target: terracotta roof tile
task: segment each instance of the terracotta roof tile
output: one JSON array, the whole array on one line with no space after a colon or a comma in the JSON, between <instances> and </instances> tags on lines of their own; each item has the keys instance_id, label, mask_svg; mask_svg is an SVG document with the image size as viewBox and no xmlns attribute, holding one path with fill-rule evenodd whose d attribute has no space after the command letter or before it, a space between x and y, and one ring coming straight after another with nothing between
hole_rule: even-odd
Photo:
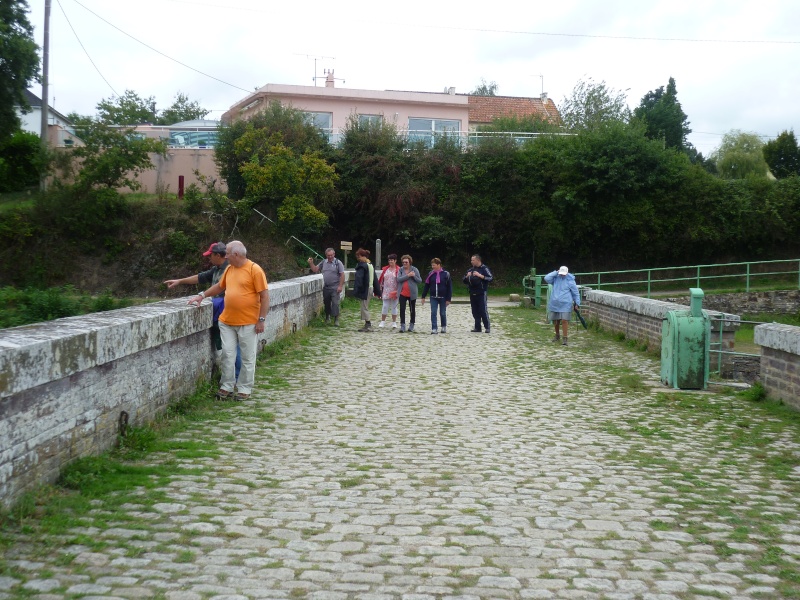
<instances>
[{"instance_id":1,"label":"terracotta roof tile","mask_svg":"<svg viewBox=\"0 0 800 600\"><path fill-rule=\"evenodd\" d=\"M561 120L558 111L552 100L548 99L519 97L499 96L480 96L468 95L469 116L470 124L487 124L500 117L518 117L537 116L546 119L551 122L557 122Z\"/></svg>"}]
</instances>

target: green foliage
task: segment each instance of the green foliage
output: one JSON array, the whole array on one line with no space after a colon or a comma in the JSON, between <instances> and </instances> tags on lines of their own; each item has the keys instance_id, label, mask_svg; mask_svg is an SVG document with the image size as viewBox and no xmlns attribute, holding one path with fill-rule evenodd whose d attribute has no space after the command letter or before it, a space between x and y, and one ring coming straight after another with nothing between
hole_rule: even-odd
<instances>
[{"instance_id":1,"label":"green foliage","mask_svg":"<svg viewBox=\"0 0 800 600\"><path fill-rule=\"evenodd\" d=\"M328 141L320 130L307 120L303 112L290 106L283 106L277 100L268 104L263 111L257 113L247 120L242 120L219 127L215 153L215 159L219 168L220 174L227 184L229 196L235 199L243 199L247 192L247 185L241 173L242 166L251 161L254 153L276 141L300 155L309 152L328 152ZM246 133L251 140L246 144L237 143Z\"/></svg>"},{"instance_id":2,"label":"green foliage","mask_svg":"<svg viewBox=\"0 0 800 600\"><path fill-rule=\"evenodd\" d=\"M127 299L117 300L108 291L95 298L85 294L81 294L71 286L45 289L18 289L10 286L0 287L0 328L12 327L94 312L99 312L121 308L131 304Z\"/></svg>"},{"instance_id":3,"label":"green foliage","mask_svg":"<svg viewBox=\"0 0 800 600\"><path fill-rule=\"evenodd\" d=\"M558 130L560 126L552 123L545 117L537 115L529 115L522 117L509 116L495 118L490 124L478 126L478 130L482 132L522 132L531 133L550 132Z\"/></svg>"},{"instance_id":4,"label":"green foliage","mask_svg":"<svg viewBox=\"0 0 800 600\"><path fill-rule=\"evenodd\" d=\"M20 123L16 107L21 107L28 112L29 108L24 91L35 81L39 81L38 72L39 65L38 48L33 37L33 28L28 19L29 6L25 0L3 0L0 4L0 140L3 140L19 129Z\"/></svg>"},{"instance_id":5,"label":"green foliage","mask_svg":"<svg viewBox=\"0 0 800 600\"><path fill-rule=\"evenodd\" d=\"M172 105L160 113L157 119L157 123L163 125L172 125L181 122L203 119L210 111L201 107L197 101L190 101L185 94L178 92Z\"/></svg>"},{"instance_id":6,"label":"green foliage","mask_svg":"<svg viewBox=\"0 0 800 600\"><path fill-rule=\"evenodd\" d=\"M666 148L685 150L689 145L686 139L691 130L688 126L688 117L683 111L677 97L675 80L670 76L666 92L662 86L654 91L648 92L642 99L639 106L633 111L633 117L645 123L645 134L649 139L662 140Z\"/></svg>"},{"instance_id":7,"label":"green foliage","mask_svg":"<svg viewBox=\"0 0 800 600\"><path fill-rule=\"evenodd\" d=\"M743 132L739 130L732 130L724 135L721 145L714 153L714 157L719 175L725 179L743 179L747 177L766 177L768 169L762 149L764 145L758 135L754 133Z\"/></svg>"},{"instance_id":8,"label":"green foliage","mask_svg":"<svg viewBox=\"0 0 800 600\"><path fill-rule=\"evenodd\" d=\"M306 151L301 154L282 143L280 134L267 135L266 129L251 129L236 141L236 149L242 155L249 154L251 158L239 168L246 187L246 194L242 202L244 208L258 207L262 212L277 214L279 224L296 233L319 233L327 226L328 218L323 209L329 208L337 176L334 169L316 152Z\"/></svg>"},{"instance_id":9,"label":"green foliage","mask_svg":"<svg viewBox=\"0 0 800 600\"><path fill-rule=\"evenodd\" d=\"M157 120L156 102L154 97L142 98L135 92L131 90L125 90L122 96L103 99L97 104L98 120L106 125L133 126L141 124L154 124Z\"/></svg>"},{"instance_id":10,"label":"green foliage","mask_svg":"<svg viewBox=\"0 0 800 600\"><path fill-rule=\"evenodd\" d=\"M138 173L153 167L149 154L154 153L163 155L166 151L166 142L143 137L132 129L118 128L99 122L92 122L79 132L84 145L76 147L64 154L57 166L63 182L75 189L87 190L92 188L105 187L111 189L126 187L132 190L138 190L140 185L134 178Z\"/></svg>"},{"instance_id":11,"label":"green foliage","mask_svg":"<svg viewBox=\"0 0 800 600\"><path fill-rule=\"evenodd\" d=\"M573 131L590 130L617 122L627 123L630 118L630 112L628 108L625 94L608 87L604 81L597 83L590 79L578 81L569 98L565 97L559 107L559 111L564 126L568 129Z\"/></svg>"},{"instance_id":12,"label":"green foliage","mask_svg":"<svg viewBox=\"0 0 800 600\"><path fill-rule=\"evenodd\" d=\"M764 158L770 170L775 177L779 179L789 177L795 175L800 175L800 147L793 131L784 131L777 138L766 143L763 147L763 152Z\"/></svg>"},{"instance_id":13,"label":"green foliage","mask_svg":"<svg viewBox=\"0 0 800 600\"><path fill-rule=\"evenodd\" d=\"M480 84L476 86L476 88L469 92L470 95L481 96L495 96L498 88L498 84L494 81L487 83L484 78L481 78Z\"/></svg>"},{"instance_id":14,"label":"green foliage","mask_svg":"<svg viewBox=\"0 0 800 600\"><path fill-rule=\"evenodd\" d=\"M186 187L184 194L185 210L188 215L196 215L200 213L204 204L203 199L203 194L199 186L195 183L192 183Z\"/></svg>"},{"instance_id":15,"label":"green foliage","mask_svg":"<svg viewBox=\"0 0 800 600\"><path fill-rule=\"evenodd\" d=\"M18 191L38 185L41 171L46 163L39 136L28 132L18 131L0 143L0 193Z\"/></svg>"},{"instance_id":16,"label":"green foliage","mask_svg":"<svg viewBox=\"0 0 800 600\"><path fill-rule=\"evenodd\" d=\"M187 234L181 231L173 231L168 234L168 244L172 255L178 257L188 256L196 251L196 244Z\"/></svg>"}]
</instances>

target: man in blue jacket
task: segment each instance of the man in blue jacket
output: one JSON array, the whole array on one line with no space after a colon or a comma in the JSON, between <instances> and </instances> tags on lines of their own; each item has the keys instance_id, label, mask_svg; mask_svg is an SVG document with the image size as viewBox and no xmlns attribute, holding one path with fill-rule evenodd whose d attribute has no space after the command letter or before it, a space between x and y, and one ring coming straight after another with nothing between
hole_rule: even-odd
<instances>
[{"instance_id":1,"label":"man in blue jacket","mask_svg":"<svg viewBox=\"0 0 800 600\"><path fill-rule=\"evenodd\" d=\"M481 324L483 324L485 333L490 333L490 324L487 305L487 296L488 284L493 280L493 276L487 265L483 264L480 255L476 254L471 257L471 266L464 277L463 282L468 285L469 289L471 307L474 320L474 327L471 331L477 333L481 333Z\"/></svg>"},{"instance_id":2,"label":"man in blue jacket","mask_svg":"<svg viewBox=\"0 0 800 600\"><path fill-rule=\"evenodd\" d=\"M572 311L580 305L580 297L574 276L570 274L566 266L561 266L558 270L550 273L544 277L546 283L552 285L552 290L548 303L548 319L554 323L555 331L553 342L559 342L561 338L559 331L559 322L563 333L562 345L568 345L568 327Z\"/></svg>"}]
</instances>

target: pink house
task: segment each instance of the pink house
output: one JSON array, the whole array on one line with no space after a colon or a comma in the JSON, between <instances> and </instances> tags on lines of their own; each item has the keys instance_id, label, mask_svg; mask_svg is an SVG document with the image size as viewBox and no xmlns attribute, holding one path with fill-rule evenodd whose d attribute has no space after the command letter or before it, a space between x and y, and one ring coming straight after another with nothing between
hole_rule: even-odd
<instances>
[{"instance_id":1,"label":"pink house","mask_svg":"<svg viewBox=\"0 0 800 600\"><path fill-rule=\"evenodd\" d=\"M337 142L351 115L356 115L359 120L382 120L394 123L399 131L405 132L413 139L425 140L444 133L464 136L478 125L486 123L487 116L527 116L535 113L556 123L559 118L554 103L546 98L527 98L476 96L455 93L455 88L448 88L440 93L389 90L385 91L336 88L332 70L327 76L325 87L273 84L267 84L232 106L222 117L223 122L228 123L247 118L260 111L270 102L276 100L304 111L317 126L328 133L331 143Z\"/></svg>"}]
</instances>

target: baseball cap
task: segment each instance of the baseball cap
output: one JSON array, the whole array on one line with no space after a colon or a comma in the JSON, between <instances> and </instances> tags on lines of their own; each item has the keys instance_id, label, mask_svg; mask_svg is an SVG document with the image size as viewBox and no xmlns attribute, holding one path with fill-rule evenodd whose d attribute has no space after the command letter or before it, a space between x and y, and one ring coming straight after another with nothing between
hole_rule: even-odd
<instances>
[{"instance_id":1,"label":"baseball cap","mask_svg":"<svg viewBox=\"0 0 800 600\"><path fill-rule=\"evenodd\" d=\"M212 243L209 247L207 251L202 254L204 256L208 256L214 253L223 255L226 254L226 245L221 242L215 242L217 243Z\"/></svg>"},{"instance_id":2,"label":"baseball cap","mask_svg":"<svg viewBox=\"0 0 800 600\"><path fill-rule=\"evenodd\" d=\"M565 275L569 273L567 266L561 266L558 271L558 274L561 275Z\"/></svg>"}]
</instances>

